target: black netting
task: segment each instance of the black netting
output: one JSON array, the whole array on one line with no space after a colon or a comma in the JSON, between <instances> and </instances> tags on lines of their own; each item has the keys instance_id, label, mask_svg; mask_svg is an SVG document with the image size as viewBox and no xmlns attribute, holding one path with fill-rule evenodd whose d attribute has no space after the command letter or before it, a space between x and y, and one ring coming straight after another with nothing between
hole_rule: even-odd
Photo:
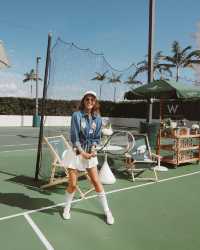
<instances>
[{"instance_id":1,"label":"black netting","mask_svg":"<svg viewBox=\"0 0 200 250\"><path fill-rule=\"evenodd\" d=\"M131 75L133 75L135 68L134 64L130 65L126 70L117 70L112 67L105 58L103 54L94 53L91 49L82 49L72 43L67 43L58 38L51 50L49 76L46 99L44 110L44 115L48 114L47 113L48 102L51 100L80 100L86 90L92 90L96 92L99 99L103 100L118 101L122 101L124 94L129 88L128 84L126 82ZM43 132L43 136L50 137L48 136L63 135L68 139L69 137L69 128L66 127L71 123L64 122L64 127L59 127L61 118L56 116L51 118L44 116ZM46 145L44 142L42 146L40 165L40 170L39 174L42 178L49 177L51 171L50 166L50 162L52 158Z\"/></svg>"}]
</instances>

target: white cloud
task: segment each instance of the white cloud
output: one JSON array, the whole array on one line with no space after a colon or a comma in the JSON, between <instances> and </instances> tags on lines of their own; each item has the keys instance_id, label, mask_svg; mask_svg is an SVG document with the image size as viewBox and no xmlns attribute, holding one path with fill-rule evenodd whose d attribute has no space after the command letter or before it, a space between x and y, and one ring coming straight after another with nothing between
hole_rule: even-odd
<instances>
[{"instance_id":1,"label":"white cloud","mask_svg":"<svg viewBox=\"0 0 200 250\"><path fill-rule=\"evenodd\" d=\"M6 71L1 71L0 74L0 97L26 97L30 98L31 96L31 83L27 82L28 83L23 83L24 76L20 74ZM33 83L32 97L35 96L35 84ZM39 91L39 96L41 96L41 88Z\"/></svg>"},{"instance_id":2,"label":"white cloud","mask_svg":"<svg viewBox=\"0 0 200 250\"><path fill-rule=\"evenodd\" d=\"M22 74L10 72L9 68L8 70L0 70L0 97L20 97L35 98L35 82L29 82L23 83L24 75ZM69 100L76 99L80 99L86 90L92 90L96 92L99 97L99 83L93 82L88 82L81 80L74 83L70 82L66 83L61 83L54 85L50 85L48 91L48 98L59 99ZM102 93L101 98L105 100L113 100L114 89L112 84L104 83L102 87ZM123 99L123 95L127 88L124 84L118 84L116 92L116 100L119 101ZM39 97L43 96L42 95L43 87L43 82L39 82ZM31 84L32 86L32 96L31 93Z\"/></svg>"}]
</instances>

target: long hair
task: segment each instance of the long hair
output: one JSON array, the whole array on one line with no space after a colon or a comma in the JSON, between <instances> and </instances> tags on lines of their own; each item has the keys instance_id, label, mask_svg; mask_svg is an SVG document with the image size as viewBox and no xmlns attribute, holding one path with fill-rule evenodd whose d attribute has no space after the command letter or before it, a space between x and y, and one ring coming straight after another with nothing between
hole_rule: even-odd
<instances>
[{"instance_id":1,"label":"long hair","mask_svg":"<svg viewBox=\"0 0 200 250\"><path fill-rule=\"evenodd\" d=\"M97 114L101 115L100 114L100 105L97 99L95 97L95 104L91 111L91 113L92 115ZM85 107L84 105L84 101L86 96L84 96L81 101L79 106L79 110L83 111Z\"/></svg>"}]
</instances>

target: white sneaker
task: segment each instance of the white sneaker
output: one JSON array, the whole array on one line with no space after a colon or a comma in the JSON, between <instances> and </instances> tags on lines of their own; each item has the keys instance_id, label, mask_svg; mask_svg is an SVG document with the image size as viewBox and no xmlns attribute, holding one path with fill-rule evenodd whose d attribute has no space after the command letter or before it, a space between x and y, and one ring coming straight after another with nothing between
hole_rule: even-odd
<instances>
[{"instance_id":1,"label":"white sneaker","mask_svg":"<svg viewBox=\"0 0 200 250\"><path fill-rule=\"evenodd\" d=\"M72 217L71 216L69 209L64 208L63 214L63 218L66 220L68 220Z\"/></svg>"},{"instance_id":2,"label":"white sneaker","mask_svg":"<svg viewBox=\"0 0 200 250\"><path fill-rule=\"evenodd\" d=\"M106 218L107 224L111 225L114 224L114 220L115 221L113 216L110 210L106 213Z\"/></svg>"}]
</instances>

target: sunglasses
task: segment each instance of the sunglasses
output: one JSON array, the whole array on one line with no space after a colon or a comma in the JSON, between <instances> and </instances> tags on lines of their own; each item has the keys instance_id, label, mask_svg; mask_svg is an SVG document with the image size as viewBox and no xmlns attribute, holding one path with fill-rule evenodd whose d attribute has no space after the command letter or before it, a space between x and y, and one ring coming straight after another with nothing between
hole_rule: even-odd
<instances>
[{"instance_id":1,"label":"sunglasses","mask_svg":"<svg viewBox=\"0 0 200 250\"><path fill-rule=\"evenodd\" d=\"M87 101L95 102L95 98L90 97L86 97L88 98L85 98L85 101L89 102Z\"/></svg>"}]
</instances>

